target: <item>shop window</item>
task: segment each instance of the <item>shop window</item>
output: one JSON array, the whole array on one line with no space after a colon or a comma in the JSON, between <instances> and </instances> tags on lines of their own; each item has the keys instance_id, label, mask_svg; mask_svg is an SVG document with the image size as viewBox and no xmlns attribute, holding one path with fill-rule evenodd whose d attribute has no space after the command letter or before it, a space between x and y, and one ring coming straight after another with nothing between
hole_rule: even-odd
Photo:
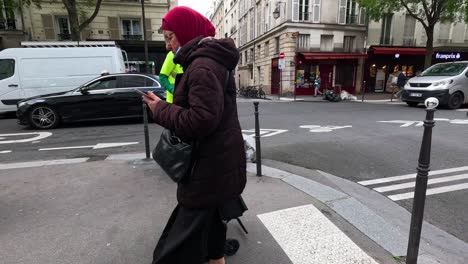
<instances>
[{"instance_id":1,"label":"shop window","mask_svg":"<svg viewBox=\"0 0 468 264\"><path fill-rule=\"evenodd\" d=\"M320 51L326 52L327 50L328 52L333 51L333 35L321 35L320 47Z\"/></svg>"},{"instance_id":2,"label":"shop window","mask_svg":"<svg viewBox=\"0 0 468 264\"><path fill-rule=\"evenodd\" d=\"M354 65L350 64L337 64L336 67L335 86L341 85L343 87L351 87L353 86L354 74Z\"/></svg>"}]
</instances>

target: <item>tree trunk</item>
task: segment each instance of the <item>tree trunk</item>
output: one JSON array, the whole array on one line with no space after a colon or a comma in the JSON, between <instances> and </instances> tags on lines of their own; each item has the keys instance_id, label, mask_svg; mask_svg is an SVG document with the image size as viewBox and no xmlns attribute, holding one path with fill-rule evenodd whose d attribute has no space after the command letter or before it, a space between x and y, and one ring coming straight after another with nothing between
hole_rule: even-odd
<instances>
[{"instance_id":1,"label":"tree trunk","mask_svg":"<svg viewBox=\"0 0 468 264\"><path fill-rule=\"evenodd\" d=\"M434 25L433 25L428 28L426 28L427 41L426 44L426 51L425 58L424 69L426 69L431 66L433 53L433 47L434 29Z\"/></svg>"},{"instance_id":2,"label":"tree trunk","mask_svg":"<svg viewBox=\"0 0 468 264\"><path fill-rule=\"evenodd\" d=\"M70 28L71 40L75 41L79 41L81 40L79 24L79 18L77 8L76 0L61 0L64 4L68 14L69 24L70 22Z\"/></svg>"}]
</instances>

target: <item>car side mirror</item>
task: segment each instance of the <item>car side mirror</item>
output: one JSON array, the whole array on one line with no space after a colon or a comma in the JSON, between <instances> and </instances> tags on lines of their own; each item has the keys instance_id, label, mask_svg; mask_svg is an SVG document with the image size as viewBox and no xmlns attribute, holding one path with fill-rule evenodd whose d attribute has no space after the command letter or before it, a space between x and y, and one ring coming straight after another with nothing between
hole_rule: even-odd
<instances>
[{"instance_id":1,"label":"car side mirror","mask_svg":"<svg viewBox=\"0 0 468 264\"><path fill-rule=\"evenodd\" d=\"M83 94L88 94L89 92L89 87L85 86L84 86L80 88L80 92Z\"/></svg>"}]
</instances>

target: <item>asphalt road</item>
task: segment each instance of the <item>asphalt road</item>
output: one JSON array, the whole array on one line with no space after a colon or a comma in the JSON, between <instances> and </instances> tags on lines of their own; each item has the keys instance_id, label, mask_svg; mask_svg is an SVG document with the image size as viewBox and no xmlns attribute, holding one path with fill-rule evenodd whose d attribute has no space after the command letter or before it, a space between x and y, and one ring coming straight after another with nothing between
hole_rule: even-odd
<instances>
[{"instance_id":1,"label":"asphalt road","mask_svg":"<svg viewBox=\"0 0 468 264\"><path fill-rule=\"evenodd\" d=\"M342 102L338 103L320 102L261 102L260 107L260 124L265 133L262 139L262 158L277 160L313 169L318 169L356 182L415 173L422 136L423 128L421 122L425 116L424 108L411 108L401 104L379 104ZM68 125L48 132L53 134L41 140L21 143L1 143L6 141L27 139L39 135L4 135L37 132L17 125L15 119L1 119L0 124L0 163L84 157L104 158L110 154L140 152L145 152L143 126L140 120L101 122ZM453 169L430 177L438 180L428 186L442 193L431 195L427 198L425 219L435 225L463 240L468 242L467 210L468 180L468 168L456 169L468 165L468 119L465 112L440 109L435 113L435 117L443 120L437 121L433 133L431 168L433 172L445 169ZM254 129L253 104L244 102L237 105L243 130ZM408 179L368 185L369 188L389 187L397 189L381 193L387 196L398 195L414 191L411 186L398 187L397 184L408 183ZM156 124L150 124L151 147L155 145L161 130ZM136 143L131 145L93 149L99 143ZM395 201L411 211L413 199L408 198L400 199ZM75 149L39 150L45 148L61 148L63 147L84 147Z\"/></svg>"}]
</instances>

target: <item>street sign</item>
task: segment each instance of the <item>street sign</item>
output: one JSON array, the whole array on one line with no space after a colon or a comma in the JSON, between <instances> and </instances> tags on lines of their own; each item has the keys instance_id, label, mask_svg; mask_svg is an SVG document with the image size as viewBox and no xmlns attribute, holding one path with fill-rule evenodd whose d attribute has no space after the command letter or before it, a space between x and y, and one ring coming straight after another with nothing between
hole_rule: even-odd
<instances>
[{"instance_id":1,"label":"street sign","mask_svg":"<svg viewBox=\"0 0 468 264\"><path fill-rule=\"evenodd\" d=\"M283 70L285 69L285 60L284 58L280 58L278 64L278 69Z\"/></svg>"},{"instance_id":2,"label":"street sign","mask_svg":"<svg viewBox=\"0 0 468 264\"><path fill-rule=\"evenodd\" d=\"M280 53L279 56L280 59L284 59L285 58L285 54L284 53Z\"/></svg>"}]
</instances>

